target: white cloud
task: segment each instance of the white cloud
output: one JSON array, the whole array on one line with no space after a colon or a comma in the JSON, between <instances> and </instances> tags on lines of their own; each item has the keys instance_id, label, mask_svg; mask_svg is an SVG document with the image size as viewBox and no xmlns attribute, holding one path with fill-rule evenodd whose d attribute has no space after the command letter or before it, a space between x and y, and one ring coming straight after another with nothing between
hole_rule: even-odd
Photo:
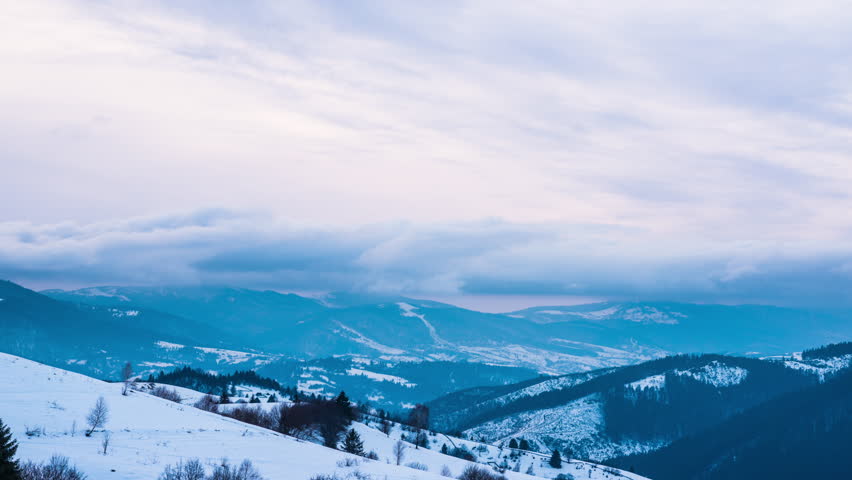
<instances>
[{"instance_id":1,"label":"white cloud","mask_svg":"<svg viewBox=\"0 0 852 480\"><path fill-rule=\"evenodd\" d=\"M123 230L111 220L226 205L229 209L272 212L261 220L228 219L249 232L259 248L281 242L282 231L302 232L287 240L310 244L303 232L361 232L344 248L327 239L329 250L346 252L346 264L368 287L456 291L500 273L526 285L543 274L549 285L569 271L585 273L555 283L591 289L599 276L624 274L612 259L638 268L618 280L628 287L681 282L703 291L720 279L742 280L752 273L725 265L748 265L763 249L766 258L832 255L852 249L852 186L850 117L852 42L846 31L852 14L829 2L752 2L735 5L706 2L620 2L596 5L556 2L430 2L429 7L396 2L241 2L238 6L165 2L51 2L37 0L5 4L0 23L0 59L5 67L0 89L0 218L15 235L49 236L45 243L6 243L1 254L22 270L100 264L105 248L128 248L126 241L165 256L186 255L164 276L192 281L230 264L219 245L238 237L238 228L215 233L196 225L154 234ZM666 275L664 265L698 263L707 257L721 262L699 277ZM159 278L144 254L133 268L138 281ZM347 272L325 271L319 284L348 284ZM243 273L245 282L268 281L270 273ZM9 221L32 222L22 234ZM283 217L288 225L256 225ZM202 242L198 249L180 248L181 242ZM208 262L202 275L193 262Z\"/></svg>"}]
</instances>

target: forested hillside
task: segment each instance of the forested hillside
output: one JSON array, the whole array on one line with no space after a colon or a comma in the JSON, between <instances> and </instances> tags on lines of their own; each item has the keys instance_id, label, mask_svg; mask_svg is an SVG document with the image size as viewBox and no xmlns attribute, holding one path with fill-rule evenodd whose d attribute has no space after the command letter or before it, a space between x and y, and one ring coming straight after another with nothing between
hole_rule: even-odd
<instances>
[{"instance_id":1,"label":"forested hillside","mask_svg":"<svg viewBox=\"0 0 852 480\"><path fill-rule=\"evenodd\" d=\"M657 480L726 480L759 479L788 480L849 478L852 467L852 458L849 454L849 443L852 438L852 370L846 370L828 381L786 394L734 416L720 424L686 437L658 451L646 454L615 459L610 464L631 469Z\"/></svg>"}]
</instances>

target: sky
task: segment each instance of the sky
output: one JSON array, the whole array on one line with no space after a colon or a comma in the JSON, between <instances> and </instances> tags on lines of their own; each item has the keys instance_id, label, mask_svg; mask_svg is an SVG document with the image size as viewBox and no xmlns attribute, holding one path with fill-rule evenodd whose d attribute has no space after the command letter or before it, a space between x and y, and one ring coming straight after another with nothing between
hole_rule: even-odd
<instances>
[{"instance_id":1,"label":"sky","mask_svg":"<svg viewBox=\"0 0 852 480\"><path fill-rule=\"evenodd\" d=\"M852 8L835 1L672 2L444 1L27 1L0 0L0 276L34 288L71 288L95 285L221 284L286 291L369 291L454 300L483 309L607 299L852 306L852 17Z\"/></svg>"}]
</instances>

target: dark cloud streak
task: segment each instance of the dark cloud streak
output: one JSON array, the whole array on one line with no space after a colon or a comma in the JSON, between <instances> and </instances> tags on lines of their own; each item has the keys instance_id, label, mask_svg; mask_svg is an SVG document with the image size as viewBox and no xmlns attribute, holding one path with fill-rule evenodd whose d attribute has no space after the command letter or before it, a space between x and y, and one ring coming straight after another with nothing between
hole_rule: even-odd
<instances>
[{"instance_id":1,"label":"dark cloud streak","mask_svg":"<svg viewBox=\"0 0 852 480\"><path fill-rule=\"evenodd\" d=\"M702 302L753 302L794 305L852 306L852 252L828 252L797 257L762 251L759 246L683 256L674 246L641 231L632 231L616 243L611 226L516 225L496 220L475 223L417 226L410 224L377 225L351 230L294 226L267 216L209 209L194 213L84 225L46 225L0 224L0 277L40 286L217 284L296 291L323 291L342 290L419 295L561 295ZM644 255L631 256L628 252L644 248Z\"/></svg>"}]
</instances>

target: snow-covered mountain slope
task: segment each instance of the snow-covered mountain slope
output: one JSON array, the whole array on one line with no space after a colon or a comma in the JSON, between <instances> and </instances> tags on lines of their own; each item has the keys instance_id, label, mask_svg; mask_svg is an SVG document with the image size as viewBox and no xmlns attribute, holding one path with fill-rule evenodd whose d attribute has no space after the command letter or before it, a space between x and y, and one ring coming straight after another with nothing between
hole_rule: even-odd
<instances>
[{"instance_id":1,"label":"snow-covered mountain slope","mask_svg":"<svg viewBox=\"0 0 852 480\"><path fill-rule=\"evenodd\" d=\"M789 368L796 369L812 373L818 376L821 382L852 366L852 341L839 344L831 345L804 352L797 352L788 358L782 357L772 359L782 361Z\"/></svg>"},{"instance_id":2,"label":"snow-covered mountain slope","mask_svg":"<svg viewBox=\"0 0 852 480\"><path fill-rule=\"evenodd\" d=\"M488 444L444 434L433 434L428 437L430 450L440 451L445 444L448 449L461 447L477 457L477 462L489 466L516 472L534 472L534 476L545 478L555 478L560 474L571 474L577 479L595 479L626 480L630 479L637 480L643 478L633 473L610 468L596 463L573 459L569 461L563 462L562 468L554 468L549 465L550 454L508 448L506 444L500 445ZM375 429L359 424L359 431L364 439L373 438L378 442L387 441L382 439L385 435ZM394 425L388 437L393 441L411 434L398 424ZM375 423L368 420L367 425Z\"/></svg>"},{"instance_id":3,"label":"snow-covered mountain slope","mask_svg":"<svg viewBox=\"0 0 852 480\"><path fill-rule=\"evenodd\" d=\"M544 377L501 387L479 387L458 391L433 400L430 405L434 412L433 418L436 425L444 429L453 429L464 423L467 419L484 411L496 409L523 398L532 397L552 391L574 386L612 371L612 369L600 369L591 372L565 375L554 377Z\"/></svg>"},{"instance_id":4,"label":"snow-covered mountain slope","mask_svg":"<svg viewBox=\"0 0 852 480\"><path fill-rule=\"evenodd\" d=\"M401 432L398 428L388 436L363 424L356 424L367 449L377 451L381 460L370 461L191 407L161 399L139 391L131 391L126 397L121 394L121 385L108 383L11 355L0 353L0 412L20 443L19 457L26 460L43 460L55 454L65 455L93 479L119 478L128 480L156 478L167 465L194 458L211 465L227 458L236 463L249 458L267 479L306 480L316 474L337 474L345 478L356 470L372 479L438 480L444 464L456 476L470 463L426 448L416 449L409 444L405 454L405 464L416 462L425 466L427 470L395 465L390 459L393 445ZM110 409L106 426L88 437L83 434L86 415L99 397L103 397ZM619 478L638 479L642 477L577 462L564 467L566 473L570 469L588 474L581 477L596 480ZM504 474L514 480L534 477L510 471ZM103 438L108 431L110 441L103 455ZM344 466L346 458L356 460L357 465ZM191 398L192 394L182 390L184 396ZM553 471L541 470L549 476Z\"/></svg>"},{"instance_id":5,"label":"snow-covered mountain slope","mask_svg":"<svg viewBox=\"0 0 852 480\"><path fill-rule=\"evenodd\" d=\"M483 438L491 444L504 444L513 438L524 438L538 450L571 448L578 457L600 461L617 456L629 455L657 449L682 436L722 421L735 413L781 394L817 383L822 376L812 369L790 368L789 362L712 355L671 357L629 367L523 382L514 388L510 386L473 389L457 392L430 402L436 424L445 429L462 429L469 438ZM835 366L843 364L843 356L830 359L807 360L807 365L816 361Z\"/></svg>"},{"instance_id":6,"label":"snow-covered mountain slope","mask_svg":"<svg viewBox=\"0 0 852 480\"><path fill-rule=\"evenodd\" d=\"M473 438L481 438L504 445L512 438L523 438L540 447L568 448L585 458L598 459L605 459L649 451L664 445L663 441L641 441L609 438L605 432L605 414L600 394L592 394L557 407L522 412L495 420L467 430L463 433Z\"/></svg>"}]
</instances>

